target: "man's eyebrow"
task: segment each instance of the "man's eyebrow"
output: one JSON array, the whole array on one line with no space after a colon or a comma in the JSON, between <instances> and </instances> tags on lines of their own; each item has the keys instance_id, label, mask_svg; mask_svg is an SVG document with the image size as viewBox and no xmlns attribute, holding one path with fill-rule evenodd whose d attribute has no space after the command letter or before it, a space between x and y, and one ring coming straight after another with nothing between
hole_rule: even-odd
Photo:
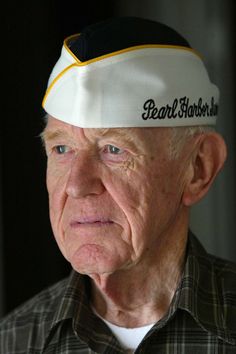
<instances>
[{"instance_id":1,"label":"man's eyebrow","mask_svg":"<svg viewBox=\"0 0 236 354\"><path fill-rule=\"evenodd\" d=\"M107 138L112 137L118 138L122 138L128 141L132 142L133 141L135 136L134 131L135 133L135 128L101 128L103 129L99 129L99 135L100 135Z\"/></svg>"},{"instance_id":2,"label":"man's eyebrow","mask_svg":"<svg viewBox=\"0 0 236 354\"><path fill-rule=\"evenodd\" d=\"M99 130L101 135L104 136L114 135L121 136L126 136L130 135L126 133L132 129L130 128L100 128L102 129L97 129Z\"/></svg>"},{"instance_id":3,"label":"man's eyebrow","mask_svg":"<svg viewBox=\"0 0 236 354\"><path fill-rule=\"evenodd\" d=\"M61 138L64 137L64 138L69 136L68 133L63 130L59 129L53 130L45 129L40 135L43 142L53 140L57 138Z\"/></svg>"}]
</instances>

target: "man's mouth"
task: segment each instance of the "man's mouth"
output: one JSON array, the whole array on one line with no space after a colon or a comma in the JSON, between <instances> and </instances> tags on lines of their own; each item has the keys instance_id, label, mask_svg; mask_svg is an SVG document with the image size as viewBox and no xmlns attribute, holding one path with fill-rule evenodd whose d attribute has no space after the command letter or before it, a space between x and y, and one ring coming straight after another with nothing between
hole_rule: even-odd
<instances>
[{"instance_id":1,"label":"man's mouth","mask_svg":"<svg viewBox=\"0 0 236 354\"><path fill-rule=\"evenodd\" d=\"M93 218L87 217L89 218L83 218L78 220L74 220L70 223L71 227L76 228L76 227L85 226L105 226L113 224L113 221L109 220L111 219L97 218Z\"/></svg>"}]
</instances>

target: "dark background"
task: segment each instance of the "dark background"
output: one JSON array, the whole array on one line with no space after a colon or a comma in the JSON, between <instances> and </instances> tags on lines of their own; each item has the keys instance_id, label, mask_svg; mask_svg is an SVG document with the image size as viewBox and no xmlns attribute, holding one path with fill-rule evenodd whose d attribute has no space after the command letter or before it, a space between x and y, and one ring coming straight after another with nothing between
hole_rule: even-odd
<instances>
[{"instance_id":1,"label":"dark background","mask_svg":"<svg viewBox=\"0 0 236 354\"><path fill-rule=\"evenodd\" d=\"M4 313L9 311L48 285L67 275L70 268L58 250L51 231L48 215L47 200L47 194L45 186L45 176L46 160L39 136L43 128L41 103L51 69L60 55L63 39L67 36L78 32L86 25L93 22L102 20L113 15L111 1L67 1L38 0L18 2L16 0L8 3L5 9L4 62L4 95L3 99L4 109L4 115L1 120L0 146L1 156L1 162L2 224L3 239L2 250L4 263L3 268L5 276L2 280L4 290Z\"/></svg>"},{"instance_id":2,"label":"dark background","mask_svg":"<svg viewBox=\"0 0 236 354\"><path fill-rule=\"evenodd\" d=\"M88 24L121 14L141 16L160 20L180 31L204 56L213 81L219 86L222 93L221 106L220 130L226 138L229 148L229 158L225 169L212 196L199 206L194 225L202 237L201 241L214 253L236 260L235 215L235 187L236 173L235 144L236 129L235 118L235 9L234 0L144 0L92 0L88 1L74 0L69 1L55 0L13 0L7 2L1 10L3 19L1 42L2 46L3 71L1 79L2 88L0 136L0 316L8 312L47 286L67 275L71 269L58 249L51 230L48 214L48 199L45 184L46 159L39 135L43 128L43 112L41 104L51 70L59 56L64 38L79 31Z\"/></svg>"}]
</instances>

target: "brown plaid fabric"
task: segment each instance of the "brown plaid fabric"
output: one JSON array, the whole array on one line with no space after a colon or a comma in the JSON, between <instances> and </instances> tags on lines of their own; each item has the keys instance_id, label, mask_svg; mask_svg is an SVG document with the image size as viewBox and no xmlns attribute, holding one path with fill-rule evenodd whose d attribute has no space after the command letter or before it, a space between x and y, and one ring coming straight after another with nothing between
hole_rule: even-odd
<instances>
[{"instance_id":1,"label":"brown plaid fabric","mask_svg":"<svg viewBox=\"0 0 236 354\"><path fill-rule=\"evenodd\" d=\"M148 333L140 344L135 353L159 354L236 354L236 265L207 254L195 237L190 233L189 238L185 270L180 284L176 292L168 312ZM89 304L89 278L72 271L70 277L45 290L0 321L0 354L32 354L47 353L60 354L125 353L106 325L91 310Z\"/></svg>"}]
</instances>

